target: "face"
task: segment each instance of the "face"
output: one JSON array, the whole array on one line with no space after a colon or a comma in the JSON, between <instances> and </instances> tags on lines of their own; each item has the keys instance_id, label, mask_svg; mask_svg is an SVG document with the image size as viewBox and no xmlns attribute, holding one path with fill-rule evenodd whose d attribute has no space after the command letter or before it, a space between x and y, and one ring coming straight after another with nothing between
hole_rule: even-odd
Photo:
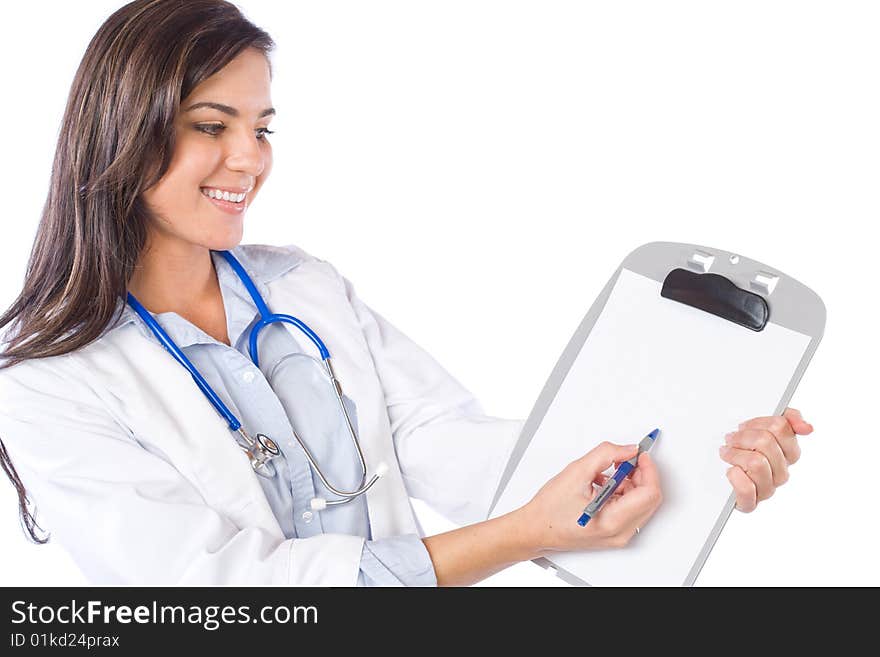
<instances>
[{"instance_id":1,"label":"face","mask_svg":"<svg viewBox=\"0 0 880 657\"><path fill-rule=\"evenodd\" d=\"M181 104L180 111L175 119L176 144L170 167L158 183L144 192L143 197L156 219L150 227L154 242L170 242L219 250L231 249L242 240L244 215L270 173L272 162L272 149L267 136L272 116L271 109L269 65L264 54L257 49L247 48L219 72L199 84ZM245 200L238 202L209 199L208 190L246 191ZM192 107L204 103L223 105L226 109L208 106Z\"/></svg>"}]
</instances>

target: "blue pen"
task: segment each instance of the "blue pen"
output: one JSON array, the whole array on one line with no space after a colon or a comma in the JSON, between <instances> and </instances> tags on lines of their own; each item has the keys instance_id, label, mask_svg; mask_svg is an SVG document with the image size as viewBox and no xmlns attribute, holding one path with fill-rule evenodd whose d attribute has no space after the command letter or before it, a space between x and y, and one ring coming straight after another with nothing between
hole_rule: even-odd
<instances>
[{"instance_id":1,"label":"blue pen","mask_svg":"<svg viewBox=\"0 0 880 657\"><path fill-rule=\"evenodd\" d=\"M658 428L648 434L639 444L637 454L632 458L621 463L613 474L603 485L595 497L585 508L577 523L584 527L595 514L612 495L628 474L636 467L639 455L649 450L660 432Z\"/></svg>"}]
</instances>

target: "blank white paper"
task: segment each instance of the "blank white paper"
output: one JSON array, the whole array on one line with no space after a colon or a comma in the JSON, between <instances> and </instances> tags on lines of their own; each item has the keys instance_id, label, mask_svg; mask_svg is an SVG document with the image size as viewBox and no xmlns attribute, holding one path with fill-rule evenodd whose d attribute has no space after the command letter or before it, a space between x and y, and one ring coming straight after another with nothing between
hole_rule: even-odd
<instances>
[{"instance_id":1,"label":"blank white paper","mask_svg":"<svg viewBox=\"0 0 880 657\"><path fill-rule=\"evenodd\" d=\"M550 561L590 584L600 586L681 586L690 572L733 491L718 451L726 433L736 430L739 423L752 417L773 415L810 341L811 337L769 322L759 333L690 306L660 297L661 283L623 268L608 300L492 512L493 518L526 504L545 482L605 439L618 444L634 444L656 427L662 430L650 453L659 468L664 503L625 548L561 553ZM579 512L570 519L575 525Z\"/></svg>"}]
</instances>

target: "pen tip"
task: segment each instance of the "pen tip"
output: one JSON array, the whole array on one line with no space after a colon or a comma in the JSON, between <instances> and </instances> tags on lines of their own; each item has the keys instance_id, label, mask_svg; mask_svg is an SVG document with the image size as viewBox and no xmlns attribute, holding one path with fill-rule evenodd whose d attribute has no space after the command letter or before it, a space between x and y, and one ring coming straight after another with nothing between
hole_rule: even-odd
<instances>
[{"instance_id":1,"label":"pen tip","mask_svg":"<svg viewBox=\"0 0 880 657\"><path fill-rule=\"evenodd\" d=\"M654 441L657 437L659 433L659 428L656 428L648 434L648 438L649 436Z\"/></svg>"}]
</instances>

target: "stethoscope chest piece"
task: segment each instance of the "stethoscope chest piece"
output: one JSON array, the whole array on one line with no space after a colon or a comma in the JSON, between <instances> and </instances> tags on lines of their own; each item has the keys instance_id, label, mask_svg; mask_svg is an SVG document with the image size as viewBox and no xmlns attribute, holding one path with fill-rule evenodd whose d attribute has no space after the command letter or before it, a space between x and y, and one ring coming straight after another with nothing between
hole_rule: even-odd
<instances>
[{"instance_id":1,"label":"stethoscope chest piece","mask_svg":"<svg viewBox=\"0 0 880 657\"><path fill-rule=\"evenodd\" d=\"M256 439L257 443L259 444L262 451L274 457L279 455L280 451L275 442L263 434L258 433Z\"/></svg>"},{"instance_id":2,"label":"stethoscope chest piece","mask_svg":"<svg viewBox=\"0 0 880 657\"><path fill-rule=\"evenodd\" d=\"M256 438L251 438L244 429L240 427L237 432L243 437L244 441L238 441L239 446L245 451L254 470L257 474L268 477L273 477L275 473L274 465L271 461L280 455L280 450L275 442L270 438L261 433L256 434Z\"/></svg>"}]
</instances>

